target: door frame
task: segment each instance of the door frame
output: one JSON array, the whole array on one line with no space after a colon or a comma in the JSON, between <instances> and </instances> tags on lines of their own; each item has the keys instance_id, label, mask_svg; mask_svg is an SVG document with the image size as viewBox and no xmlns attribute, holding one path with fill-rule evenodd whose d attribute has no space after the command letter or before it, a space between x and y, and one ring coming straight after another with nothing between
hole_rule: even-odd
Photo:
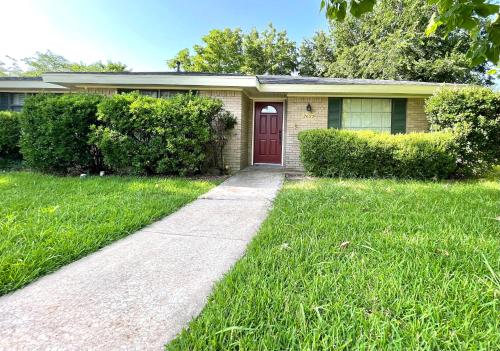
<instances>
[{"instance_id":1,"label":"door frame","mask_svg":"<svg viewBox=\"0 0 500 351\"><path fill-rule=\"evenodd\" d=\"M260 98L256 99L252 99L252 117L251 140L251 148L250 152L251 160L250 164L255 166L254 160L255 134L255 104L258 102L283 103L282 130L282 141L281 160L281 164L269 164L272 165L277 165L284 166L284 159L286 136L286 132L285 128L286 124L285 122L286 118L286 113L287 107L286 102L286 98Z\"/></svg>"}]
</instances>

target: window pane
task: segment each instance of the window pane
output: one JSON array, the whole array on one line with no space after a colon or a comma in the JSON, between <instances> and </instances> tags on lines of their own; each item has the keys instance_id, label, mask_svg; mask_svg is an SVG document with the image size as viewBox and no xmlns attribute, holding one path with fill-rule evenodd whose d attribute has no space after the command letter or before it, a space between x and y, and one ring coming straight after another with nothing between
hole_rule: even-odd
<instances>
[{"instance_id":1,"label":"window pane","mask_svg":"<svg viewBox=\"0 0 500 351\"><path fill-rule=\"evenodd\" d=\"M262 108L261 113L277 113L277 111L273 106L269 105Z\"/></svg>"},{"instance_id":2,"label":"window pane","mask_svg":"<svg viewBox=\"0 0 500 351\"><path fill-rule=\"evenodd\" d=\"M351 99L349 99L345 98L344 100L343 98L343 103L342 110L345 112L351 112Z\"/></svg>"},{"instance_id":3,"label":"window pane","mask_svg":"<svg viewBox=\"0 0 500 351\"><path fill-rule=\"evenodd\" d=\"M160 97L164 98L168 98L178 94L185 94L189 93L189 90L160 90Z\"/></svg>"},{"instance_id":4,"label":"window pane","mask_svg":"<svg viewBox=\"0 0 500 351\"><path fill-rule=\"evenodd\" d=\"M372 110L371 108L372 104L372 100L370 99L362 99L361 102L362 107L361 110L363 112L371 112Z\"/></svg>"},{"instance_id":5,"label":"window pane","mask_svg":"<svg viewBox=\"0 0 500 351\"><path fill-rule=\"evenodd\" d=\"M14 106L23 106L24 104L25 98L25 94L23 93L13 93L12 96L12 100L11 104Z\"/></svg>"},{"instance_id":6,"label":"window pane","mask_svg":"<svg viewBox=\"0 0 500 351\"><path fill-rule=\"evenodd\" d=\"M156 98L158 97L158 91L156 90L141 90L138 92L142 95L148 96Z\"/></svg>"},{"instance_id":7,"label":"window pane","mask_svg":"<svg viewBox=\"0 0 500 351\"><path fill-rule=\"evenodd\" d=\"M361 112L361 99L351 99L351 112Z\"/></svg>"},{"instance_id":8,"label":"window pane","mask_svg":"<svg viewBox=\"0 0 500 351\"><path fill-rule=\"evenodd\" d=\"M391 108L392 104L390 99L345 98L343 99L342 122L342 127L346 129L359 130L372 130L377 131L390 132L391 122Z\"/></svg>"}]
</instances>

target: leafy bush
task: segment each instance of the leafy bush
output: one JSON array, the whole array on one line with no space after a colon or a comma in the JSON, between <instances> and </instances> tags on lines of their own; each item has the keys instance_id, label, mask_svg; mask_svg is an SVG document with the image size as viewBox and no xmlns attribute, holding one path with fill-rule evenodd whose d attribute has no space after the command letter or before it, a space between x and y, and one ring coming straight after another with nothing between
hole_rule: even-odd
<instances>
[{"instance_id":1,"label":"leafy bush","mask_svg":"<svg viewBox=\"0 0 500 351\"><path fill-rule=\"evenodd\" d=\"M104 98L98 95L80 94L39 94L26 99L23 109L23 116L21 120L21 152L28 166L44 172L63 174L74 174L84 171L94 171L99 169L99 156L95 146L88 144L91 126L97 122L97 106Z\"/></svg>"},{"instance_id":2,"label":"leafy bush","mask_svg":"<svg viewBox=\"0 0 500 351\"><path fill-rule=\"evenodd\" d=\"M459 146L459 174L463 176L480 175L500 161L500 94L484 87L466 87L462 88L442 88L426 102L426 111L433 131L452 131L456 133Z\"/></svg>"},{"instance_id":3,"label":"leafy bush","mask_svg":"<svg viewBox=\"0 0 500 351\"><path fill-rule=\"evenodd\" d=\"M301 145L301 159L306 170L313 175L328 177L390 177L424 179L441 179L450 177L455 173L457 156L455 138L453 134L444 132L403 134L394 135L367 131L357 132L353 131L330 129L307 130L298 134Z\"/></svg>"},{"instance_id":4,"label":"leafy bush","mask_svg":"<svg viewBox=\"0 0 500 351\"><path fill-rule=\"evenodd\" d=\"M17 159L20 157L19 150L20 126L20 113L12 111L0 111L0 158L11 159Z\"/></svg>"},{"instance_id":5,"label":"leafy bush","mask_svg":"<svg viewBox=\"0 0 500 351\"><path fill-rule=\"evenodd\" d=\"M153 174L192 174L201 171L207 155L208 144L214 139L214 134L211 124L215 117L222 112L222 101L190 94L180 94L168 99L158 99L133 93L117 95L103 101L99 106L99 117L100 125L94 129L92 140L102 151L105 164L118 173Z\"/></svg>"}]
</instances>

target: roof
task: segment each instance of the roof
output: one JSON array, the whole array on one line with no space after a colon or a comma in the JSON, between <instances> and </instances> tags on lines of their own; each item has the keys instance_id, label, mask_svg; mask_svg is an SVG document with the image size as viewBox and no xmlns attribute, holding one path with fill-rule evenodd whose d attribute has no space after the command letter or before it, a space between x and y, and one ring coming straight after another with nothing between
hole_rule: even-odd
<instances>
[{"instance_id":1,"label":"roof","mask_svg":"<svg viewBox=\"0 0 500 351\"><path fill-rule=\"evenodd\" d=\"M408 81L402 80L387 80L365 79L337 78L312 77L280 75L258 75L257 78L261 84L305 84L328 85L421 85L434 86L441 83L431 82Z\"/></svg>"},{"instance_id":2,"label":"roof","mask_svg":"<svg viewBox=\"0 0 500 351\"><path fill-rule=\"evenodd\" d=\"M424 97L432 95L436 89L444 84L436 83L411 81L337 78L309 77L282 75L261 75L219 74L204 72L50 72L43 75L42 81L38 78L20 78L14 77L0 78L0 90L5 91L6 87L12 89L49 89L58 90L70 88L85 88L90 87L113 88L152 89L178 89L215 90L220 89L241 90L251 97L287 96L300 95L388 97Z\"/></svg>"},{"instance_id":3,"label":"roof","mask_svg":"<svg viewBox=\"0 0 500 351\"><path fill-rule=\"evenodd\" d=\"M0 81L41 81L44 79L41 77L14 77L8 76L10 77L0 77Z\"/></svg>"},{"instance_id":4,"label":"roof","mask_svg":"<svg viewBox=\"0 0 500 351\"><path fill-rule=\"evenodd\" d=\"M62 91L67 90L67 88L59 85L44 82L42 77L0 77L0 91L5 92L26 92L49 91Z\"/></svg>"},{"instance_id":5,"label":"roof","mask_svg":"<svg viewBox=\"0 0 500 351\"><path fill-rule=\"evenodd\" d=\"M114 72L74 72L66 71L64 72L46 72L46 74L73 74L96 75L96 74L103 75L159 75L182 76L238 76L255 77L255 75L249 75L237 73L223 73L201 72L197 72L179 71L181 72L173 71L152 71L134 72L130 71Z\"/></svg>"}]
</instances>

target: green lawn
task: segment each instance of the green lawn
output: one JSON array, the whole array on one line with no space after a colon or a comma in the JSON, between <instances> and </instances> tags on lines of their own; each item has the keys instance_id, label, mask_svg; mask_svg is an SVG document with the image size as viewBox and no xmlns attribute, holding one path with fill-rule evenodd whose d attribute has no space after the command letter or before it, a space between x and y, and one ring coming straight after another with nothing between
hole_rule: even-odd
<instances>
[{"instance_id":1,"label":"green lawn","mask_svg":"<svg viewBox=\"0 0 500 351\"><path fill-rule=\"evenodd\" d=\"M0 295L18 288L41 276L94 251L174 211L194 199L214 186L216 181L191 180L170 178L90 177L85 179L56 177L24 172L0 173Z\"/></svg>"},{"instance_id":2,"label":"green lawn","mask_svg":"<svg viewBox=\"0 0 500 351\"><path fill-rule=\"evenodd\" d=\"M385 180L307 180L287 182L275 203L275 207L246 254L217 286L204 310L177 339L166 346L168 350L409 350L499 350L500 340L500 186L497 179L455 183L412 182Z\"/></svg>"}]
</instances>

